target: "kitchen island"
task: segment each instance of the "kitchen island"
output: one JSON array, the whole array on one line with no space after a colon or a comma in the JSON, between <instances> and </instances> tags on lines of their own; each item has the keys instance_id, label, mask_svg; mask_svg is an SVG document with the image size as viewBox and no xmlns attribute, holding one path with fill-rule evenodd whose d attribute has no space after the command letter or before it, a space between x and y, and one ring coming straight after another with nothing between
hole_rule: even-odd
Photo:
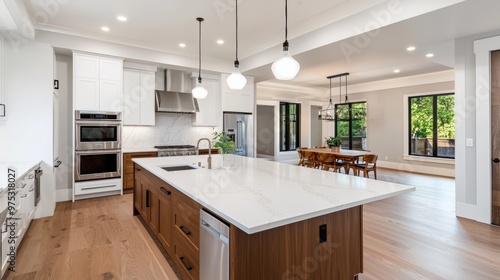
<instances>
[{"instance_id":1,"label":"kitchen island","mask_svg":"<svg viewBox=\"0 0 500 280\"><path fill-rule=\"evenodd\" d=\"M135 159L134 215L140 214L185 276L189 279L199 279L199 247L199 210L203 209L213 214L230 226L230 250L229 263L231 279L352 279L362 272L362 205L371 202L413 191L414 187L268 161L231 155L214 155L212 161L212 169L202 168L179 171L165 171L162 167L170 166L206 164L207 156L195 156Z\"/></svg>"}]
</instances>

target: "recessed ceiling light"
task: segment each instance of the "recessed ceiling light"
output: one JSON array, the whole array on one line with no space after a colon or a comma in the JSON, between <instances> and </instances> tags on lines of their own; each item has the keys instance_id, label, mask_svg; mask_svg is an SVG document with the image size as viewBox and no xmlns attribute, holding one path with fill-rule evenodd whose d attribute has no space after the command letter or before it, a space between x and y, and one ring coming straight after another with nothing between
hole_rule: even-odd
<instances>
[{"instance_id":1,"label":"recessed ceiling light","mask_svg":"<svg viewBox=\"0 0 500 280\"><path fill-rule=\"evenodd\" d=\"M399 69L395 69L394 72L395 73L400 73L400 70Z\"/></svg>"},{"instance_id":2,"label":"recessed ceiling light","mask_svg":"<svg viewBox=\"0 0 500 280\"><path fill-rule=\"evenodd\" d=\"M118 20L123 22L127 21L127 18L124 16L118 16L117 18Z\"/></svg>"},{"instance_id":3,"label":"recessed ceiling light","mask_svg":"<svg viewBox=\"0 0 500 280\"><path fill-rule=\"evenodd\" d=\"M101 30L106 32L110 31L109 27L104 26L100 28L102 29Z\"/></svg>"},{"instance_id":4,"label":"recessed ceiling light","mask_svg":"<svg viewBox=\"0 0 500 280\"><path fill-rule=\"evenodd\" d=\"M186 47L186 44L185 43L181 43L180 42L179 47L184 48Z\"/></svg>"},{"instance_id":5,"label":"recessed ceiling light","mask_svg":"<svg viewBox=\"0 0 500 280\"><path fill-rule=\"evenodd\" d=\"M224 40L217 40L217 44L221 45L224 44Z\"/></svg>"},{"instance_id":6,"label":"recessed ceiling light","mask_svg":"<svg viewBox=\"0 0 500 280\"><path fill-rule=\"evenodd\" d=\"M407 48L407 51L412 52L416 50L416 47L412 46L411 46Z\"/></svg>"},{"instance_id":7,"label":"recessed ceiling light","mask_svg":"<svg viewBox=\"0 0 500 280\"><path fill-rule=\"evenodd\" d=\"M426 54L427 59L428 58L430 58L434 57L434 54L433 53L430 53Z\"/></svg>"}]
</instances>

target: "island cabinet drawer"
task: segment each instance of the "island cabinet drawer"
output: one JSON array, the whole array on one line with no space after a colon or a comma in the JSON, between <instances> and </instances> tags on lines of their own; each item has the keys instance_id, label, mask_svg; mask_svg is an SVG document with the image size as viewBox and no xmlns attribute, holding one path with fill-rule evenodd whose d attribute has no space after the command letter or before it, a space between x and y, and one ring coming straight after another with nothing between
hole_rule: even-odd
<instances>
[{"instance_id":1,"label":"island cabinet drawer","mask_svg":"<svg viewBox=\"0 0 500 280\"><path fill-rule=\"evenodd\" d=\"M195 249L191 243L185 238L181 232L175 230L173 235L174 239L174 261L182 272L186 279L191 279L195 280L199 279L199 251Z\"/></svg>"},{"instance_id":2,"label":"island cabinet drawer","mask_svg":"<svg viewBox=\"0 0 500 280\"><path fill-rule=\"evenodd\" d=\"M183 194L175 190L172 200L173 221L174 225L173 231L178 233L185 238L193 245L196 250L199 250L200 228L200 216L199 212L202 207L197 203Z\"/></svg>"}]
</instances>

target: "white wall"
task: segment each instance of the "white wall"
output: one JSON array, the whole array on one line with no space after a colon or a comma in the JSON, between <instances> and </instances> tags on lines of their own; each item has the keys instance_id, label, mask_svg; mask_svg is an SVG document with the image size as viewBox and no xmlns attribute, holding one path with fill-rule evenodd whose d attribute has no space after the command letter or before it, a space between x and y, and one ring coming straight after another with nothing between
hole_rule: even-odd
<instances>
[{"instance_id":1,"label":"white wall","mask_svg":"<svg viewBox=\"0 0 500 280\"><path fill-rule=\"evenodd\" d=\"M492 122L489 115L490 97L490 87L489 82L482 84L484 76L476 81L476 77L486 70L486 76L489 77L489 65L485 65L486 69L478 68L484 71L478 71L476 67L476 55L474 51L474 41L500 35L500 30L487 33L460 38L455 41L456 54L455 58L456 64L455 68L456 78L456 139L457 143L461 143L457 150L456 163L456 212L457 216L476 220L487 223L491 223L491 199L486 198L491 196L491 154L484 155L484 151L490 150L491 144L491 138L488 133ZM465 147L466 138L472 138L476 145L472 147ZM484 111L478 111L478 107L486 106Z\"/></svg>"},{"instance_id":2,"label":"white wall","mask_svg":"<svg viewBox=\"0 0 500 280\"><path fill-rule=\"evenodd\" d=\"M53 52L52 47L46 44L31 42L15 45L15 49L7 41L5 52L5 89L8 119L0 128L0 142L1 160L13 162L18 161L43 161L42 166L44 173L42 177L41 201L35 217L49 216L53 214L55 203L55 186L53 178L53 95L52 91L53 69Z\"/></svg>"},{"instance_id":3,"label":"white wall","mask_svg":"<svg viewBox=\"0 0 500 280\"><path fill-rule=\"evenodd\" d=\"M73 67L72 56L56 54L55 71L55 79L59 80L59 89L55 90L59 97L59 135L57 136L59 140L59 150L58 148L59 159L62 163L58 168L56 177L57 201L65 201L71 198L72 180L73 165L72 154L73 153L72 146L72 127L73 123L72 118L73 99L72 90L73 75L72 74Z\"/></svg>"}]
</instances>

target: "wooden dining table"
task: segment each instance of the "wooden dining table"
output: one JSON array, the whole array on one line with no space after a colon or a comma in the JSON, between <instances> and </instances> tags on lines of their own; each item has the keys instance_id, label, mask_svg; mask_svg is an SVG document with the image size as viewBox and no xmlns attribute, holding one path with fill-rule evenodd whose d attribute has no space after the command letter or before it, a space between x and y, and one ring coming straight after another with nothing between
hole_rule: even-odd
<instances>
[{"instance_id":1,"label":"wooden dining table","mask_svg":"<svg viewBox=\"0 0 500 280\"><path fill-rule=\"evenodd\" d=\"M357 159L365 155L370 154L372 153L368 151L353 150L341 149L337 152L335 152L328 148L312 148L306 150L311 152L318 153L325 153L332 154L339 158L348 163L348 167L345 174L349 174L351 167L355 165L357 160ZM356 175L358 174L353 174Z\"/></svg>"}]
</instances>

